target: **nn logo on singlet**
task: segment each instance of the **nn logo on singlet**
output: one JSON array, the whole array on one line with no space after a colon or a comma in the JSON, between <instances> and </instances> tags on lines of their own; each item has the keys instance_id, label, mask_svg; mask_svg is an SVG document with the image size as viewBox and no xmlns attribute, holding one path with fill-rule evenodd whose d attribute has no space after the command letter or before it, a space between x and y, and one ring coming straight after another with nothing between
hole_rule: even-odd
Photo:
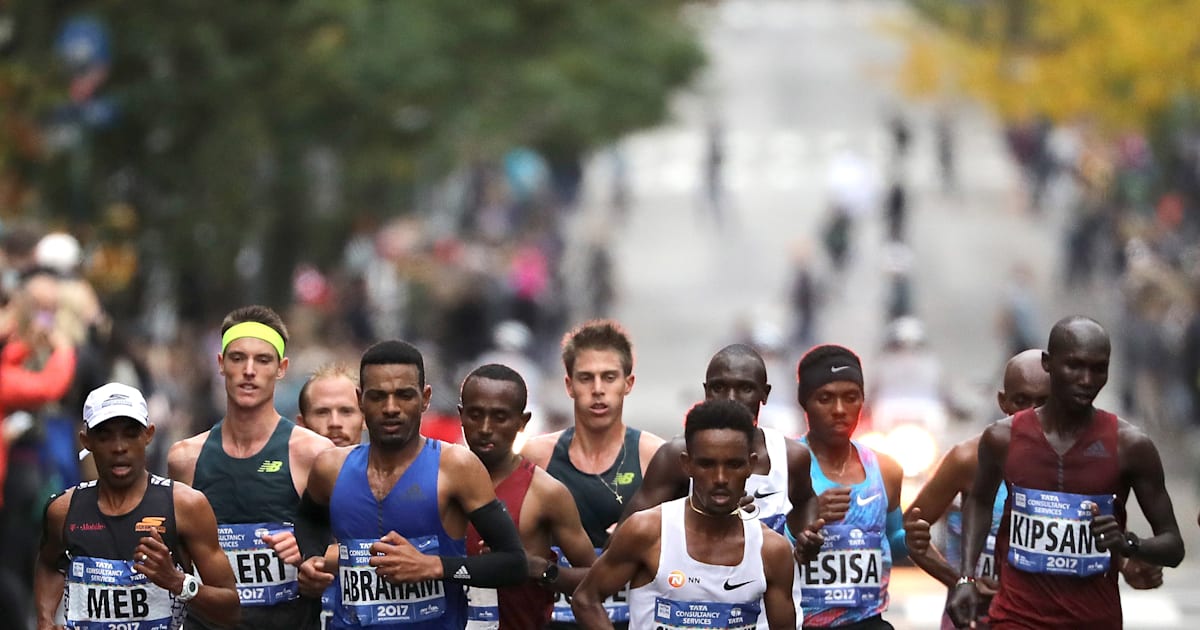
<instances>
[{"instance_id":1,"label":"nn logo on singlet","mask_svg":"<svg viewBox=\"0 0 1200 630\"><path fill-rule=\"evenodd\" d=\"M282 468L283 462L279 460L265 460L258 469L258 473L274 473L279 472Z\"/></svg>"}]
</instances>

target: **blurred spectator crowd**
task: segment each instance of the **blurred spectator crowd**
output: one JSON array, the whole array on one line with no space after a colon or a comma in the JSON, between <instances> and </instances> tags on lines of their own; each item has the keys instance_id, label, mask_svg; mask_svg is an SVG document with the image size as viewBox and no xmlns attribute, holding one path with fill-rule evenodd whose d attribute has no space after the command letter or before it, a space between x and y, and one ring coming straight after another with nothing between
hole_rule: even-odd
<instances>
[{"instance_id":1,"label":"blurred spectator crowd","mask_svg":"<svg viewBox=\"0 0 1200 630\"><path fill-rule=\"evenodd\" d=\"M536 153L513 156L507 164L469 169L453 182L462 192L459 212L358 221L344 245L340 263L326 270L303 264L294 271L291 304L271 305L283 312L291 334L289 374L277 389L277 406L284 415L295 416L299 391L309 374L332 360L355 364L364 347L382 338L403 337L421 347L435 396L423 426L441 438L462 441L456 409L459 383L467 370L482 362L501 362L520 371L530 386L530 404L542 432L568 423L570 406L542 393L548 377L557 374L557 342L570 318L604 316L612 299L611 267L604 239L591 236L568 253L567 236L580 174L557 174ZM184 311L187 304L161 303L137 283L145 281L135 229L118 238L53 230L31 222L0 225L0 413L4 423L0 435L0 618L28 618L32 599L31 580L38 523L47 497L96 474L79 452L82 400L88 391L110 380L136 386L146 394L158 432L148 455L150 470L165 475L166 449L177 440L207 429L223 415L224 392L217 371L220 321ZM207 305L216 310L238 305Z\"/></svg>"}]
</instances>

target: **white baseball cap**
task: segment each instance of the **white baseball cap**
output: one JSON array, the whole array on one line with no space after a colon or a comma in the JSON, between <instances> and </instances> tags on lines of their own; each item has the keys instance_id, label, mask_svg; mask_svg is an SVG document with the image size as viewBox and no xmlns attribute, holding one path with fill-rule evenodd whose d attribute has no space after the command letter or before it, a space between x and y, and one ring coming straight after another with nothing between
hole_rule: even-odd
<instances>
[{"instance_id":1,"label":"white baseball cap","mask_svg":"<svg viewBox=\"0 0 1200 630\"><path fill-rule=\"evenodd\" d=\"M89 430L112 418L125 417L130 418L145 426L149 426L148 409L145 399L140 391L133 387L119 383L108 383L90 392L83 406L83 420Z\"/></svg>"}]
</instances>

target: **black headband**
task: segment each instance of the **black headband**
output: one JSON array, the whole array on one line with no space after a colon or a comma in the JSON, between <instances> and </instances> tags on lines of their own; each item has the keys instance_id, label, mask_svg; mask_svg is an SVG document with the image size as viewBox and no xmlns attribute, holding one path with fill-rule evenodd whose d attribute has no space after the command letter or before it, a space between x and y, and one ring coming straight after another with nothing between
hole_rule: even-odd
<instances>
[{"instance_id":1,"label":"black headband","mask_svg":"<svg viewBox=\"0 0 1200 630\"><path fill-rule=\"evenodd\" d=\"M802 358L797 368L798 380L798 401L803 407L807 402L809 397L819 388L832 382L847 381L857 384L860 388L865 387L860 359L853 352L840 346L824 345L813 349Z\"/></svg>"}]
</instances>

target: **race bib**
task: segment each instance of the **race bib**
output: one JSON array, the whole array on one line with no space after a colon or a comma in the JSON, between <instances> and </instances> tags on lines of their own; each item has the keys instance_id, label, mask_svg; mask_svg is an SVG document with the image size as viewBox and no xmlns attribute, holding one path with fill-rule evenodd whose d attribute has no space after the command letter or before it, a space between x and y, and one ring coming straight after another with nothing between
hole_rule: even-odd
<instances>
[{"instance_id":1,"label":"race bib","mask_svg":"<svg viewBox=\"0 0 1200 630\"><path fill-rule=\"evenodd\" d=\"M803 609L841 607L849 608L868 607L878 603L882 588L882 576L884 568L881 532L864 530L855 526L837 525L826 527L823 531L825 542L818 556L800 567L802 594L801 602Z\"/></svg>"},{"instance_id":2,"label":"race bib","mask_svg":"<svg viewBox=\"0 0 1200 630\"><path fill-rule=\"evenodd\" d=\"M998 572L995 565L995 551L996 537L995 533L989 533L986 540L984 549L979 558L976 569L976 575L983 577L998 577Z\"/></svg>"},{"instance_id":3,"label":"race bib","mask_svg":"<svg viewBox=\"0 0 1200 630\"><path fill-rule=\"evenodd\" d=\"M411 583L392 583L380 577L369 563L371 556L370 547L377 539L350 539L339 543L339 576L342 609L351 622L363 626L425 622L440 617L445 613L447 607L443 580L427 580ZM413 546L426 555L438 555L439 545L436 535L407 539Z\"/></svg>"},{"instance_id":4,"label":"race bib","mask_svg":"<svg viewBox=\"0 0 1200 630\"><path fill-rule=\"evenodd\" d=\"M170 592L150 582L146 576L133 570L133 563L129 561L82 557L71 559L66 586L66 628L74 630L109 630L126 628L140 630L170 630L179 607Z\"/></svg>"},{"instance_id":5,"label":"race bib","mask_svg":"<svg viewBox=\"0 0 1200 630\"><path fill-rule=\"evenodd\" d=\"M340 588L336 575L334 581L327 587L323 591L321 597L321 611L319 620L320 624L319 626L320 630L327 630L330 626L339 597L340 593Z\"/></svg>"},{"instance_id":6,"label":"race bib","mask_svg":"<svg viewBox=\"0 0 1200 630\"><path fill-rule=\"evenodd\" d=\"M605 599L602 604L611 622L628 622L630 618L628 602L629 588L627 583L621 590ZM551 618L552 622L569 623L575 623L575 618L567 595L556 593ZM566 567L571 566L559 548L552 547L558 557L559 566ZM598 548L594 550L598 557L603 550Z\"/></svg>"},{"instance_id":7,"label":"race bib","mask_svg":"<svg viewBox=\"0 0 1200 630\"><path fill-rule=\"evenodd\" d=\"M467 587L466 592L468 607L468 618L466 626L466 630L499 630L500 616L498 601L498 591L492 588L476 587Z\"/></svg>"},{"instance_id":8,"label":"race bib","mask_svg":"<svg viewBox=\"0 0 1200 630\"><path fill-rule=\"evenodd\" d=\"M699 602L678 602L657 597L655 605L654 622L654 630L682 630L707 629L752 630L756 628L760 610L759 602L733 603Z\"/></svg>"},{"instance_id":9,"label":"race bib","mask_svg":"<svg viewBox=\"0 0 1200 630\"><path fill-rule=\"evenodd\" d=\"M1113 514L1113 495L1085 495L1012 487L1008 561L1014 568L1032 573L1086 577L1108 572L1111 560L1110 553L1099 548L1091 532L1092 515L1090 505L1097 504L1101 514Z\"/></svg>"},{"instance_id":10,"label":"race bib","mask_svg":"<svg viewBox=\"0 0 1200 630\"><path fill-rule=\"evenodd\" d=\"M218 539L229 560L234 573L240 601L243 606L269 606L299 598L299 588L297 580L297 567L284 563L262 539L263 534L271 533L294 532L292 525L275 523L257 523L253 524L218 524Z\"/></svg>"},{"instance_id":11,"label":"race bib","mask_svg":"<svg viewBox=\"0 0 1200 630\"><path fill-rule=\"evenodd\" d=\"M787 514L778 514L772 516L759 519L761 523L765 524L769 528L777 533L783 534L786 523Z\"/></svg>"}]
</instances>

